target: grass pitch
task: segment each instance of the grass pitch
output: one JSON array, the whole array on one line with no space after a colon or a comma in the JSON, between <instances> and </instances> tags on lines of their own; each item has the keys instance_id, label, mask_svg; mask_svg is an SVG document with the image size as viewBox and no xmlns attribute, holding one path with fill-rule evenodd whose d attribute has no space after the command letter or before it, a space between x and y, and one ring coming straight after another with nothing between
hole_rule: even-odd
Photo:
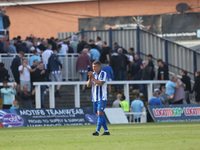
<instances>
[{"instance_id":1,"label":"grass pitch","mask_svg":"<svg viewBox=\"0 0 200 150\"><path fill-rule=\"evenodd\" d=\"M116 125L108 125L111 135L109 136L103 136L93 137L91 132L95 131L96 127L95 125L83 126L73 126L51 127L37 127L9 128L0 128L0 149L3 150L133 150L131 149L138 150L200 150L200 122L184 122L182 123L156 123L138 124ZM103 130L100 132L103 133Z\"/></svg>"}]
</instances>

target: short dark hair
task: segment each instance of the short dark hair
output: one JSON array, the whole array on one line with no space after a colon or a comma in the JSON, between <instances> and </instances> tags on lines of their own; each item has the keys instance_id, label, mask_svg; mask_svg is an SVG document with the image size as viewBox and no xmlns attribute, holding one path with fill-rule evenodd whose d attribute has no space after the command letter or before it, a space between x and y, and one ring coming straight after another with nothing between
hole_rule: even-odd
<instances>
[{"instance_id":1,"label":"short dark hair","mask_svg":"<svg viewBox=\"0 0 200 150\"><path fill-rule=\"evenodd\" d=\"M125 100L126 98L124 94L122 94L122 99Z\"/></svg>"},{"instance_id":2,"label":"short dark hair","mask_svg":"<svg viewBox=\"0 0 200 150\"><path fill-rule=\"evenodd\" d=\"M3 82L4 85L4 83L8 83L7 79L6 81L5 79Z\"/></svg>"},{"instance_id":3,"label":"short dark hair","mask_svg":"<svg viewBox=\"0 0 200 150\"><path fill-rule=\"evenodd\" d=\"M140 98L140 93L137 93L136 96L136 98Z\"/></svg>"},{"instance_id":4,"label":"short dark hair","mask_svg":"<svg viewBox=\"0 0 200 150\"><path fill-rule=\"evenodd\" d=\"M158 59L157 62L163 62L162 59Z\"/></svg>"},{"instance_id":5,"label":"short dark hair","mask_svg":"<svg viewBox=\"0 0 200 150\"><path fill-rule=\"evenodd\" d=\"M98 60L93 62L94 65L97 65L101 66L101 62Z\"/></svg>"},{"instance_id":6,"label":"short dark hair","mask_svg":"<svg viewBox=\"0 0 200 150\"><path fill-rule=\"evenodd\" d=\"M130 48L129 49L129 50L134 51L134 48L132 47Z\"/></svg>"},{"instance_id":7,"label":"short dark hair","mask_svg":"<svg viewBox=\"0 0 200 150\"><path fill-rule=\"evenodd\" d=\"M185 75L186 77L187 75L187 71L186 70L182 70L182 71Z\"/></svg>"},{"instance_id":8,"label":"short dark hair","mask_svg":"<svg viewBox=\"0 0 200 150\"><path fill-rule=\"evenodd\" d=\"M97 40L101 40L101 36L100 38L98 35Z\"/></svg>"},{"instance_id":9,"label":"short dark hair","mask_svg":"<svg viewBox=\"0 0 200 150\"><path fill-rule=\"evenodd\" d=\"M147 57L149 57L153 58L152 54L148 54Z\"/></svg>"}]
</instances>

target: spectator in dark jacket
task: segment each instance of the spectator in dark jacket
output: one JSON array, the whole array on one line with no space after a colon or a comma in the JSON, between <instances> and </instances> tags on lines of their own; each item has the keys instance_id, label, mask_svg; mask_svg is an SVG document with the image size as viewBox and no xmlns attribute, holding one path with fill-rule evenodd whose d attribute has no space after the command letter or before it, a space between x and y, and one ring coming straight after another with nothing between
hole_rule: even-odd
<instances>
[{"instance_id":1,"label":"spectator in dark jacket","mask_svg":"<svg viewBox=\"0 0 200 150\"><path fill-rule=\"evenodd\" d=\"M15 81L17 84L17 92L21 91L20 90L20 85L19 87L20 81L19 70L18 69L21 64L21 60L24 56L24 52L19 52L19 53L13 60L11 66L12 73L14 77Z\"/></svg>"},{"instance_id":2,"label":"spectator in dark jacket","mask_svg":"<svg viewBox=\"0 0 200 150\"><path fill-rule=\"evenodd\" d=\"M106 64L106 61L110 62L110 51L111 49L108 45L107 47L107 43L104 41L105 42L101 42L101 54L99 59L101 63L101 65L102 69Z\"/></svg>"},{"instance_id":3,"label":"spectator in dark jacket","mask_svg":"<svg viewBox=\"0 0 200 150\"><path fill-rule=\"evenodd\" d=\"M1 62L0 65L0 82L7 81L9 80L10 74L9 76L8 71L5 67L4 69L4 63Z\"/></svg>"},{"instance_id":4,"label":"spectator in dark jacket","mask_svg":"<svg viewBox=\"0 0 200 150\"><path fill-rule=\"evenodd\" d=\"M150 69L148 65L147 67L147 62L145 61L143 61L141 67L140 65L140 69L139 73L141 77L141 80L150 80ZM141 84L140 86L140 90L143 94L145 98L146 101L147 99L147 85L145 84Z\"/></svg>"},{"instance_id":5,"label":"spectator in dark jacket","mask_svg":"<svg viewBox=\"0 0 200 150\"><path fill-rule=\"evenodd\" d=\"M119 60L118 60L120 63L119 76L119 80L126 80L127 78L127 67L129 63L127 56L123 53L123 49L121 48L119 48L118 51L119 56Z\"/></svg>"},{"instance_id":6,"label":"spectator in dark jacket","mask_svg":"<svg viewBox=\"0 0 200 150\"><path fill-rule=\"evenodd\" d=\"M194 83L193 91L195 91L195 95L196 101L199 105L200 103L200 71L197 71L195 74L195 78L196 76L195 81L195 85Z\"/></svg>"},{"instance_id":7,"label":"spectator in dark jacket","mask_svg":"<svg viewBox=\"0 0 200 150\"><path fill-rule=\"evenodd\" d=\"M54 81L61 82L62 80L62 65L59 60L58 55L57 57L58 53L57 50L54 50L54 53L50 55L52 56L49 57L48 64L48 70L50 73L51 81L53 81L56 82ZM59 90L60 90L61 85L57 85L57 86L55 94L56 97L61 97Z\"/></svg>"},{"instance_id":8,"label":"spectator in dark jacket","mask_svg":"<svg viewBox=\"0 0 200 150\"><path fill-rule=\"evenodd\" d=\"M190 104L189 94L191 91L191 85L190 78L191 77L187 76L187 71L183 70L182 70L181 74L182 76L181 80L185 85L186 86L184 90L185 92L185 97L184 102L187 102L185 103Z\"/></svg>"},{"instance_id":9,"label":"spectator in dark jacket","mask_svg":"<svg viewBox=\"0 0 200 150\"><path fill-rule=\"evenodd\" d=\"M35 82L45 82L47 79L47 74L48 76L47 70L44 69L44 64L43 63L39 63L39 65L37 69L35 70L34 75ZM44 92L46 88L46 85L41 85L41 105L43 109L44 107Z\"/></svg>"},{"instance_id":10,"label":"spectator in dark jacket","mask_svg":"<svg viewBox=\"0 0 200 150\"><path fill-rule=\"evenodd\" d=\"M138 54L135 54L134 58L134 62L133 62L131 70L132 74L132 79L135 80L140 80L141 78L140 73L139 75L140 66L142 65L142 61L143 61L139 56Z\"/></svg>"},{"instance_id":11,"label":"spectator in dark jacket","mask_svg":"<svg viewBox=\"0 0 200 150\"><path fill-rule=\"evenodd\" d=\"M81 36L81 41L82 42L78 43L77 50L78 53L81 53L85 46L85 45L89 45L88 44L86 41L86 37L84 35L82 38Z\"/></svg>"},{"instance_id":12,"label":"spectator in dark jacket","mask_svg":"<svg viewBox=\"0 0 200 150\"><path fill-rule=\"evenodd\" d=\"M150 53L148 56L147 54L148 64L148 65L150 69L150 80L154 80L155 76L155 73L153 61L153 59L152 61L153 57Z\"/></svg>"},{"instance_id":13,"label":"spectator in dark jacket","mask_svg":"<svg viewBox=\"0 0 200 150\"><path fill-rule=\"evenodd\" d=\"M127 50L125 49L121 46L119 46L117 42L114 42L113 47L114 45L114 51L117 52L118 52L118 49L121 48L122 48L124 54L127 54Z\"/></svg>"}]
</instances>

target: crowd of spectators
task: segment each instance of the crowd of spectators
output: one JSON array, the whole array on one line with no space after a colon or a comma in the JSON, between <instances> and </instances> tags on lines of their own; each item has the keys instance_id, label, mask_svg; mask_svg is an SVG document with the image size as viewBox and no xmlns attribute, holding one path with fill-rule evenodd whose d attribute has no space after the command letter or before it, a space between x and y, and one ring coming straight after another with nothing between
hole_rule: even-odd
<instances>
[{"instance_id":1,"label":"crowd of spectators","mask_svg":"<svg viewBox=\"0 0 200 150\"><path fill-rule=\"evenodd\" d=\"M169 80L168 67L161 58L157 60L158 70L157 79L156 77L152 54L147 55L146 60L141 59L140 54L135 52L134 48L132 47L127 50L121 46L116 42L113 43L113 49L107 45L106 41L102 41L101 37L97 37L95 40L91 39L87 42L87 39L84 35L79 41L76 35L72 36L71 40L62 40L53 38L45 39L37 38L31 35L24 40L22 40L20 36L14 38L8 41L8 37L5 35L0 37L0 53L11 55L16 52L17 56L12 60L11 67L12 73L17 84L16 89L18 94L23 91L26 85L28 92L33 93L34 88L33 83L35 81L43 82L44 81L62 81L62 65L60 60L58 54L65 55L68 53L74 53L79 54L76 64L76 71L80 73L80 80L85 81L87 80L87 73L92 69L91 65L93 61L99 60L102 64L102 69L107 72L109 81L124 80ZM165 96L159 95L163 105L164 104L176 103L179 104L185 102L190 104L189 95L191 91L190 79L187 75L187 71L182 71L182 80L178 80L177 77L173 77L166 85L166 90L164 84L161 85L162 93ZM137 89L144 95L145 101L148 101L147 92L147 87L144 83L140 85L133 85L133 89ZM4 68L4 64L2 62L0 68L1 72L0 77L1 82L9 79L8 71ZM194 89L192 90L199 94L198 82L200 81L199 76L199 72L197 72ZM42 107L44 103L44 92L47 86L42 86L41 91ZM61 97L59 84L56 88L55 97ZM122 92L122 88L121 85L115 85L115 92ZM24 59L24 56L28 53L33 53L29 60ZM111 87L109 84L109 96L112 97ZM82 87L82 92L85 92L85 86ZM197 101L198 103L200 101L196 95ZM158 95L154 94L154 98Z\"/></svg>"}]
</instances>

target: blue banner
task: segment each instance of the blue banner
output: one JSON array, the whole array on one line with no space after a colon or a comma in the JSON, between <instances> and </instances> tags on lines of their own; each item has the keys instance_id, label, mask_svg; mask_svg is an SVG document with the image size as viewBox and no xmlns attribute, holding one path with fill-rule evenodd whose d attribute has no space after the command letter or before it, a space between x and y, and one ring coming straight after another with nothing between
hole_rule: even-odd
<instances>
[{"instance_id":1,"label":"blue banner","mask_svg":"<svg viewBox=\"0 0 200 150\"><path fill-rule=\"evenodd\" d=\"M168 105L152 106L148 106L148 111L149 109L150 114L155 122L176 122L193 121L200 121L200 105L198 104L191 104L189 105Z\"/></svg>"},{"instance_id":2,"label":"blue banner","mask_svg":"<svg viewBox=\"0 0 200 150\"><path fill-rule=\"evenodd\" d=\"M73 125L85 125L96 124L97 122L97 118L95 114L93 113L93 109L88 107L84 108L80 108L54 109L10 109L0 110L0 121L4 127L26 127L47 126L54 126Z\"/></svg>"}]
</instances>

